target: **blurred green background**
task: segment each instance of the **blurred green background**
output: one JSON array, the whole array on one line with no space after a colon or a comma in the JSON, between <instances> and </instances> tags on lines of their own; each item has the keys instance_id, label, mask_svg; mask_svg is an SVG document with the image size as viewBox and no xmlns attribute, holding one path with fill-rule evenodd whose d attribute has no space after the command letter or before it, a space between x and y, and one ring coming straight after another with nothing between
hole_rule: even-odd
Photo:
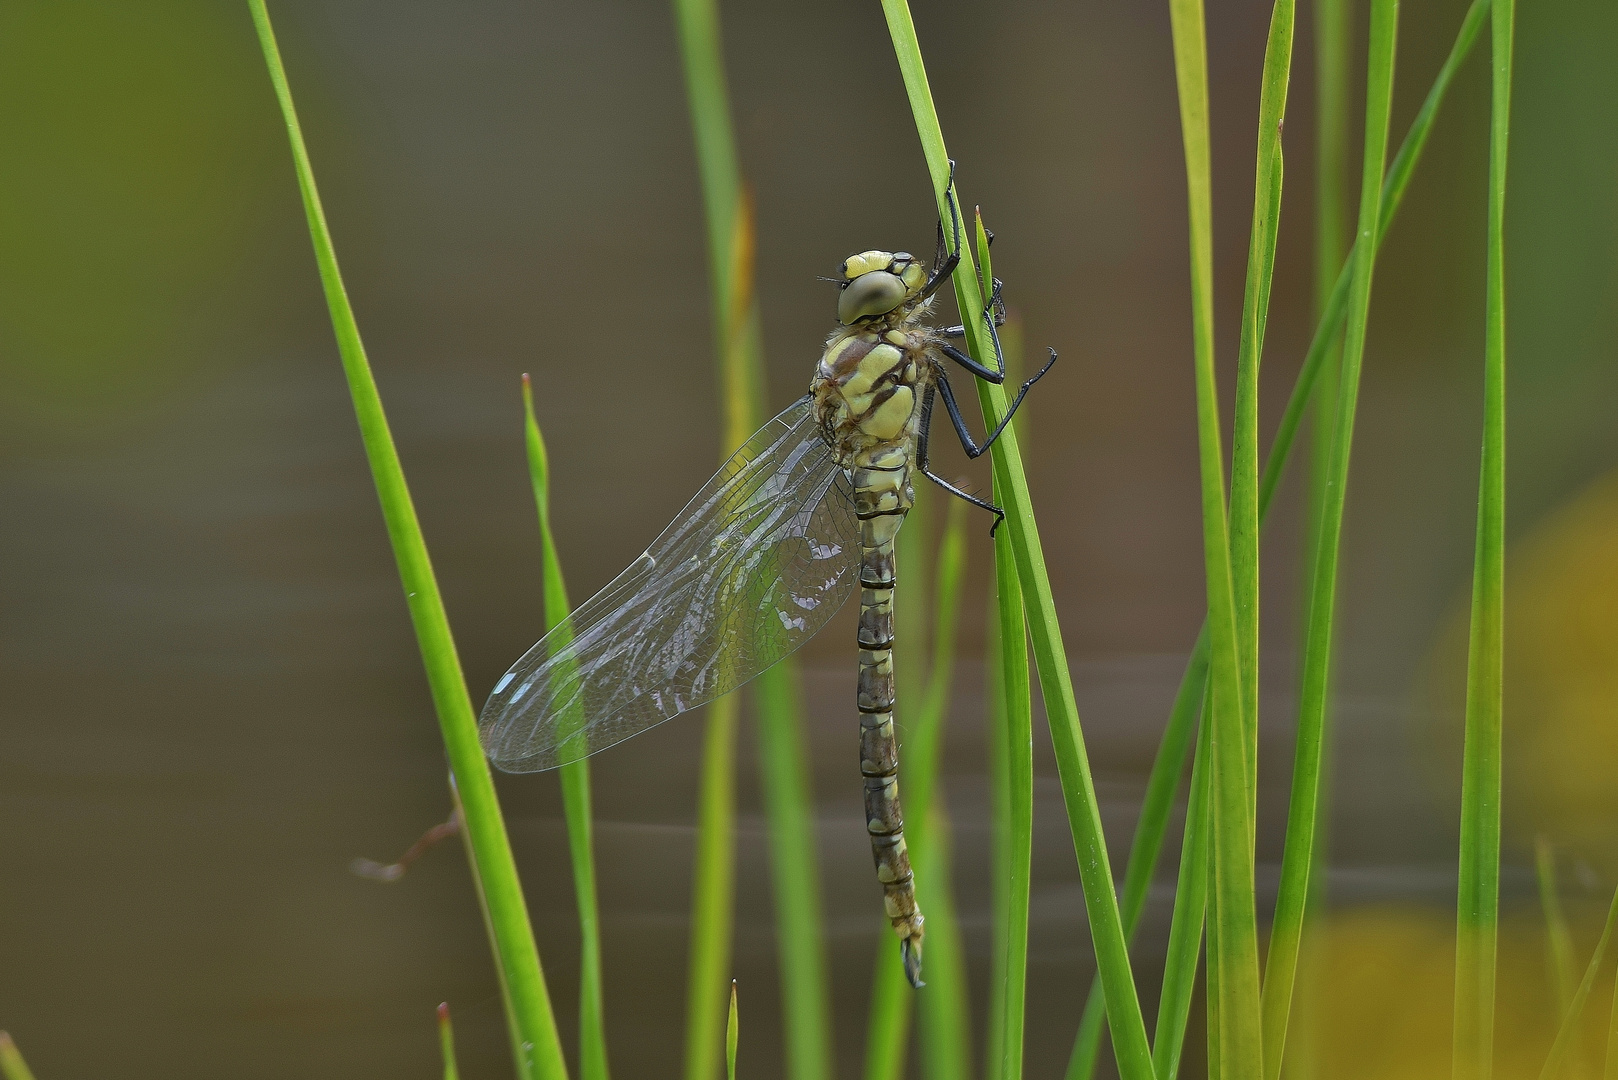
<instances>
[{"instance_id":1,"label":"blurred green background","mask_svg":"<svg viewBox=\"0 0 1618 1080\"><path fill-rule=\"evenodd\" d=\"M136 3L17 2L0 8L0 1016L42 1078L433 1076L433 1005L453 1003L465 1076L508 1076L501 1007L464 861L449 844L390 887L349 875L354 855L390 859L448 810L437 730L337 360L279 122L244 4L165 0ZM518 374L529 371L553 457L555 526L574 596L587 596L629 562L708 476L719 449L703 222L671 15L666 4L285 2L271 4L344 270L421 512L475 698L541 633L538 544L521 442ZM917 23L964 196L998 232L994 263L1031 346L1056 345L1064 358L1032 398L1031 476L1115 857L1128 841L1146 770L1203 607L1182 166L1165 3L918 4ZM1470 581L1481 393L1486 41L1455 88L1378 268L1345 548L1329 896L1338 923L1364 978L1335 980L1363 1006L1424 985L1399 973L1453 908L1459 682L1450 645ZM1521 6L1508 223L1512 576L1508 708L1506 904L1533 930L1532 834L1562 843L1576 924L1618 877L1618 362L1618 7L1604 0ZM723 6L735 125L758 209L759 281L774 407L801 394L833 313L825 274L852 250L932 247L932 198L878 5L732 3ZM699 723L670 724L595 759L609 1038L620 1076L671 1076L679 1056ZM841 1075L857 1075L870 959L882 928L860 816L848 626L841 620L804 653ZM1059 1075L1093 965L1049 748L1039 743L1029 1075ZM1265 3L1209 4L1221 360L1230 376L1246 246ZM1294 479L1267 542L1260 902L1273 891L1288 780L1300 493ZM1287 135L1288 181L1263 393L1273 425L1309 335L1312 103L1308 4L1303 4ZM501 781L565 1040L573 1044L577 939L555 777ZM977 977L987 969L987 830L981 762L981 619L969 617L945 766L967 943ZM774 1074L779 1034L768 874L741 873L737 947L745 1073ZM1464 2L1405 6L1394 128L1398 138L1451 43ZM743 734L741 866L767 858L748 735ZM1148 907L1136 969L1156 980L1171 877ZM989 545L975 531L969 612L981 612ZM1327 1075L1392 1075L1345 1051ZM987 472L946 450L943 467L986 487ZM1338 1040L1353 1049L1353 1023L1376 1024L1340 1002ZM1444 1009L1415 1038L1448 1047ZM1544 978L1534 952L1507 978Z\"/></svg>"}]
</instances>

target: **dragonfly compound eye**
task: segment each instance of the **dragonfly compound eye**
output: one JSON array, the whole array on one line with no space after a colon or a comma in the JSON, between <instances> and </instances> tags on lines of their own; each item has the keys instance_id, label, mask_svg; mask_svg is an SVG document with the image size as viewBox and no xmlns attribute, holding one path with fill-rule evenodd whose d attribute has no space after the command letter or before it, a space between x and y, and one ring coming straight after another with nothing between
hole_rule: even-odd
<instances>
[{"instance_id":1,"label":"dragonfly compound eye","mask_svg":"<svg viewBox=\"0 0 1618 1080\"><path fill-rule=\"evenodd\" d=\"M838 302L838 319L845 325L852 325L861 319L887 314L900 306L911 291L904 279L884 269L865 273L848 282L841 291Z\"/></svg>"}]
</instances>

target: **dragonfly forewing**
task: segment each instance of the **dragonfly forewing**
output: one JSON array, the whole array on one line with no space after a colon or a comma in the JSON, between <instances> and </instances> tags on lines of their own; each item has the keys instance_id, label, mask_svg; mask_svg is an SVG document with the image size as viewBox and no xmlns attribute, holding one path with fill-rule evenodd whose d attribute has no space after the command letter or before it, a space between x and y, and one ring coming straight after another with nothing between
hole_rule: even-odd
<instances>
[{"instance_id":1,"label":"dragonfly forewing","mask_svg":"<svg viewBox=\"0 0 1618 1080\"><path fill-rule=\"evenodd\" d=\"M533 647L499 680L479 719L484 750L500 769L516 772L542 771L586 756L726 694L793 652L825 624L857 587L860 535L847 477L834 458L806 396L765 425L725 465L633 565Z\"/></svg>"}]
</instances>

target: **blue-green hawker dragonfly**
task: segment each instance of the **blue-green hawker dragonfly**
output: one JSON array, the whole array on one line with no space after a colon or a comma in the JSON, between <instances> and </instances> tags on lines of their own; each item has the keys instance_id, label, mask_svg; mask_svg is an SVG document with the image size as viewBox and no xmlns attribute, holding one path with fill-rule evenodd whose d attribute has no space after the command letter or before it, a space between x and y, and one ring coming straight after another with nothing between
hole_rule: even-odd
<instances>
[{"instance_id":1,"label":"blue-green hawker dragonfly","mask_svg":"<svg viewBox=\"0 0 1618 1080\"><path fill-rule=\"evenodd\" d=\"M857 702L867 821L887 915L900 938L907 976L919 987L923 920L915 898L898 795L892 659L895 535L911 505L913 470L1003 519L1000 509L938 478L929 467L928 436L934 401L941 396L966 453L976 458L994 442L1033 383L1048 371L1057 353L1021 390L999 424L980 445L971 438L944 369L947 360L998 384L1004 369L995 328L1003 318L997 281L987 320L997 368L984 367L950 343L964 328L933 329L924 323L935 293L956 266L940 227L938 253L930 276L908 252L865 251L844 261L839 277L838 326L829 338L806 394L750 437L635 563L531 648L497 683L479 719L483 747L496 766L511 772L542 771L580 759L709 702L738 687L790 654L821 629L857 589L860 593ZM957 251L961 229L951 200Z\"/></svg>"}]
</instances>

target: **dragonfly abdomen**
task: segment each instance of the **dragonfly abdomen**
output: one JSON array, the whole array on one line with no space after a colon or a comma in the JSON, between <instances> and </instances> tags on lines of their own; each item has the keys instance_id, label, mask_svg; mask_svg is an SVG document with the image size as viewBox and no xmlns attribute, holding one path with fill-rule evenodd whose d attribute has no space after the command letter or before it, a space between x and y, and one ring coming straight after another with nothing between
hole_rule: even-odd
<instances>
[{"instance_id":1,"label":"dragonfly abdomen","mask_svg":"<svg viewBox=\"0 0 1618 1080\"><path fill-rule=\"evenodd\" d=\"M894 726L895 689L892 663L893 627L893 592L896 585L894 539L912 502L907 454L883 455L884 466L867 465L850 469L855 507L861 526L858 706L861 723L861 770L864 783L866 817L878 878L884 890L884 909L901 942L906 973L912 983L919 986L923 919L915 899L913 878L903 834L903 819L897 784L897 741Z\"/></svg>"}]
</instances>

